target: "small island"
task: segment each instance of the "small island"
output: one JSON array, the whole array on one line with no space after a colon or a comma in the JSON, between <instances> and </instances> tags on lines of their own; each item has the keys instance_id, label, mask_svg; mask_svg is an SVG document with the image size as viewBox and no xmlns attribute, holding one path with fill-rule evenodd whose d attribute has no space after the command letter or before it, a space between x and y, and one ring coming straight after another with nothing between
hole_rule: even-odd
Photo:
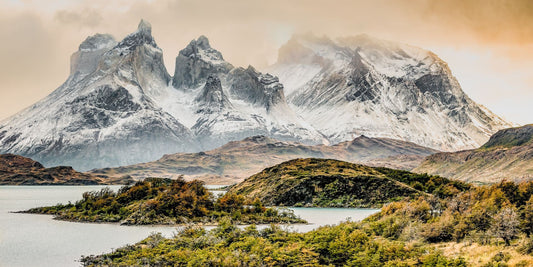
<instances>
[{"instance_id":1,"label":"small island","mask_svg":"<svg viewBox=\"0 0 533 267\"><path fill-rule=\"evenodd\" d=\"M55 206L34 208L22 213L50 214L55 215L55 219L82 222L100 222L119 223L123 225L172 225L193 223L207 225L216 225L220 219L228 217L238 224L298 223L307 223L299 218L290 210L264 207L259 199L248 201L241 195L229 193L217 198L205 188L203 183L195 180L188 182L181 178L175 180L160 178L149 178L131 185L124 186L114 193L109 187L99 191L85 192L82 199L73 204L59 204Z\"/></svg>"}]
</instances>

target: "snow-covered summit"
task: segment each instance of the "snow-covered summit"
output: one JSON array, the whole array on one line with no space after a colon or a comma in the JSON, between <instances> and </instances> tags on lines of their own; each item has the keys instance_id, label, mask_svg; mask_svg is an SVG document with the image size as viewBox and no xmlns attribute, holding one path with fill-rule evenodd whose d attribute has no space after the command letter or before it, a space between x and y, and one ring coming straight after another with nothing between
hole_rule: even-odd
<instances>
[{"instance_id":1,"label":"snow-covered summit","mask_svg":"<svg viewBox=\"0 0 533 267\"><path fill-rule=\"evenodd\" d=\"M206 36L200 36L197 40L193 40L182 50L181 50L176 58L175 72L173 80L173 85L177 88L182 88L186 89L198 87L204 83L207 76L211 74L224 74L229 72L233 67L230 63L226 62L220 52L210 46L209 41Z\"/></svg>"},{"instance_id":2,"label":"snow-covered summit","mask_svg":"<svg viewBox=\"0 0 533 267\"><path fill-rule=\"evenodd\" d=\"M499 129L509 127L508 123L473 101L464 93L446 63L431 52L423 49L378 39L365 35L340 39L336 41L323 37L315 37L311 35L300 35L294 37L280 49L278 62L268 70L278 76L285 89L290 106L316 129L323 133L333 142L350 140L359 135L393 138L409 141L441 150L455 150L476 147L485 142L491 134Z\"/></svg>"},{"instance_id":3,"label":"snow-covered summit","mask_svg":"<svg viewBox=\"0 0 533 267\"><path fill-rule=\"evenodd\" d=\"M209 75L203 88L199 94L195 99L199 106L199 110L197 110L197 113L208 113L219 112L226 108L231 108L231 104L228 98L224 92L222 88L221 82L219 78L215 75Z\"/></svg>"},{"instance_id":4,"label":"snow-covered summit","mask_svg":"<svg viewBox=\"0 0 533 267\"><path fill-rule=\"evenodd\" d=\"M81 170L107 166L115 166L152 160L160 157L164 154L179 151L198 151L200 147L190 130L158 106L150 96L162 94L170 79L162 60L162 53L151 36L146 23L141 22L137 31L127 36L117 45L109 35L97 35L89 38L80 46L80 50L72 56L72 73L65 83L44 99L8 119L0 125L0 151L14 153L30 157L48 166L59 165L69 165Z\"/></svg>"},{"instance_id":5,"label":"snow-covered summit","mask_svg":"<svg viewBox=\"0 0 533 267\"><path fill-rule=\"evenodd\" d=\"M159 49L151 33L151 25L147 21L141 20L136 31L130 34L123 39L116 47L122 49L131 51L135 49L136 47L141 46L146 44L158 49Z\"/></svg>"},{"instance_id":6,"label":"snow-covered summit","mask_svg":"<svg viewBox=\"0 0 533 267\"><path fill-rule=\"evenodd\" d=\"M85 52L98 50L105 49L109 49L116 45L117 43L113 36L108 34L95 34L95 35L87 37L79 46L79 51Z\"/></svg>"}]
</instances>

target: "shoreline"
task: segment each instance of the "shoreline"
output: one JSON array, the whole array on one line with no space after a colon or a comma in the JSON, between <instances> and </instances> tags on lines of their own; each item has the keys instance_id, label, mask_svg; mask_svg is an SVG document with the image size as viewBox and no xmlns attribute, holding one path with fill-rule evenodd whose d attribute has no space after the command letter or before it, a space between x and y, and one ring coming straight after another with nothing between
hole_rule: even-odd
<instances>
[{"instance_id":1,"label":"shoreline","mask_svg":"<svg viewBox=\"0 0 533 267\"><path fill-rule=\"evenodd\" d=\"M29 214L33 215L52 216L52 220L62 221L67 222L87 224L106 224L124 226L128 227L129 226L137 226L160 227L184 227L189 225L200 226L202 227L207 226L211 226L215 227L219 225L219 223L204 223L200 222L198 223L190 222L192 223L172 224L122 224L119 222L92 221L87 221L67 219L57 218L57 214L51 214L37 213L22 211L10 211L7 213ZM258 224L250 223L243 223L235 222L235 225L242 226L247 226L256 225L256 226L273 224L280 225L313 225L316 223L285 223L281 222L271 223L256 223Z\"/></svg>"}]
</instances>

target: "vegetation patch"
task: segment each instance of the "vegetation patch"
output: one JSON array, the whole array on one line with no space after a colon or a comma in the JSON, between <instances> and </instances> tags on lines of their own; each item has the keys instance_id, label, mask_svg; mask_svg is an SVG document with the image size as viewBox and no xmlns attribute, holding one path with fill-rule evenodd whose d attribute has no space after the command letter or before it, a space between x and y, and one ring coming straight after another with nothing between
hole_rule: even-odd
<instances>
[{"instance_id":1,"label":"vegetation patch","mask_svg":"<svg viewBox=\"0 0 533 267\"><path fill-rule=\"evenodd\" d=\"M155 234L136 244L124 247L105 255L83 257L81 261L84 266L414 266L465 266L464 259L457 257L446 257L436 249L424 244L408 244L404 242L389 240L369 234L357 223L348 222L335 226L327 226L308 233L299 233L284 231L275 225L260 231L254 226L250 226L242 230L236 227L228 220L224 220L218 227L210 231L196 226L183 228L172 238L164 238L159 234Z\"/></svg>"},{"instance_id":2,"label":"vegetation patch","mask_svg":"<svg viewBox=\"0 0 533 267\"><path fill-rule=\"evenodd\" d=\"M82 199L73 204L59 204L55 206L35 208L24 212L29 213L54 214L56 219L73 221L90 222L117 222L127 225L163 224L167 225L192 223L215 224L220 218L229 217L239 224L290 223L304 223L305 221L297 217L289 210L264 207L260 200L247 201L243 196L229 193L217 199L204 187L202 182L196 181L187 182L181 178L176 180L156 178L149 178L131 185L123 187L115 193L110 188L105 188L99 191L85 192Z\"/></svg>"},{"instance_id":3,"label":"vegetation patch","mask_svg":"<svg viewBox=\"0 0 533 267\"><path fill-rule=\"evenodd\" d=\"M215 230L208 231L195 227L188 227L180 231L172 238L164 238L156 234L135 245L124 247L104 255L83 257L82 262L85 266L102 265L117 266L126 265L250 266L533 266L533 182L516 183L505 181L488 186L472 186L435 176L419 175L401 171L357 165L349 168L348 163L307 159L280 165L265 170L262 174L283 173L282 178L261 180L266 191L271 186L283 193L284 188L291 189L312 177L325 181L331 177L331 183L320 188L320 183L312 184L319 193L330 190L344 190L351 193L350 179L341 180L339 173L355 174L366 185L372 184L367 177L384 177L417 191L418 194L384 205L380 212L369 217L361 222L344 222L339 225L323 227L309 233L298 233L282 230L274 226L260 231L253 226L240 230L226 218ZM244 187L243 192L255 194L254 187ZM334 167L315 168L331 163Z\"/></svg>"},{"instance_id":4,"label":"vegetation patch","mask_svg":"<svg viewBox=\"0 0 533 267\"><path fill-rule=\"evenodd\" d=\"M385 168L376 168L335 160L310 158L292 160L266 169L230 189L232 193L244 195L251 199L258 198L267 205L282 206L296 206L378 208L388 203L406 198L416 198L424 195L431 194L441 197L446 197L455 195L470 188L468 184L436 176L432 176L425 174L417 174L406 171L396 170Z\"/></svg>"}]
</instances>

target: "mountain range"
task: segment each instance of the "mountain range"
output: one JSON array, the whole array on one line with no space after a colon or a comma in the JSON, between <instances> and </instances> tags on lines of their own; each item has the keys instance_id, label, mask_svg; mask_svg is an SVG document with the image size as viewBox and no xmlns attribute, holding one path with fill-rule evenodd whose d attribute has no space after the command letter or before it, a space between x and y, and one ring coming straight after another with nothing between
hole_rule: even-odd
<instances>
[{"instance_id":1,"label":"mountain range","mask_svg":"<svg viewBox=\"0 0 533 267\"><path fill-rule=\"evenodd\" d=\"M336 41L309 36L296 36L280 49L278 62L267 70L275 75L262 72L253 67L235 67L224 59L221 53L212 47L204 35L191 42L177 55L174 76L169 74L163 61L163 52L154 40L149 22L141 21L137 30L118 42L111 35L99 34L88 37L71 57L71 70L66 82L42 100L0 123L0 153L12 153L33 158L47 166L70 165L79 170L125 165L155 160L166 154L204 151L251 136L262 135L282 141L295 141L308 145L339 143L362 135L398 139L444 151L477 147L486 141L491 134L511 125L466 96L446 64L431 52L418 48L379 40L365 35Z\"/></svg>"},{"instance_id":2,"label":"mountain range","mask_svg":"<svg viewBox=\"0 0 533 267\"><path fill-rule=\"evenodd\" d=\"M138 180L148 177L155 177L176 178L182 174L188 179L198 179L210 184L230 184L239 182L263 169L282 162L298 158L327 158L362 163L373 166L388 167L409 170L419 165L425 157L438 152L435 150L408 142L384 138L371 138L364 136L358 137L353 140L339 143L334 145L307 145L292 141L281 141L263 136L252 136L239 141L233 141L218 148L208 151L196 153L180 153L166 155L156 161L112 168L107 168L92 170L90 174L109 177L116 179L122 177L131 177Z\"/></svg>"}]
</instances>

